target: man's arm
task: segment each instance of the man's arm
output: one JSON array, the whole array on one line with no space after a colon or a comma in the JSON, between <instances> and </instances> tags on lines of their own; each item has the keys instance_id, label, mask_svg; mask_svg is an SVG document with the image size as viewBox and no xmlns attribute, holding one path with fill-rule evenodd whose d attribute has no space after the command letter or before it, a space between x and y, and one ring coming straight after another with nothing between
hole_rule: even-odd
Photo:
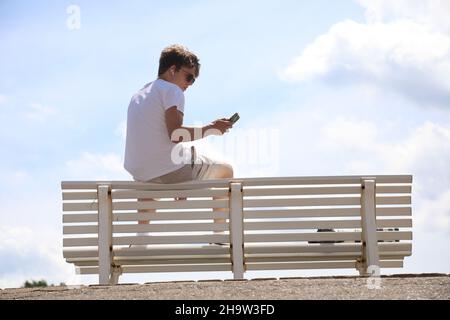
<instances>
[{"instance_id":1,"label":"man's arm","mask_svg":"<svg viewBox=\"0 0 450 320\"><path fill-rule=\"evenodd\" d=\"M231 122L225 119L217 120L210 124L202 127L195 127L183 126L183 113L178 110L176 106L173 106L166 110L165 115L166 125L169 137L171 141L175 143L198 140L205 137L209 135L220 135L227 131L232 126Z\"/></svg>"}]
</instances>

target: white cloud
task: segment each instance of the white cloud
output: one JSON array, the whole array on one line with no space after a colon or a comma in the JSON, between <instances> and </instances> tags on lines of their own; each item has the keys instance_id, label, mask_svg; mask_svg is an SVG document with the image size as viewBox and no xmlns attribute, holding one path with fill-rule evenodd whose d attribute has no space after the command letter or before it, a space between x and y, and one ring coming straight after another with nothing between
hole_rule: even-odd
<instances>
[{"instance_id":1,"label":"white cloud","mask_svg":"<svg viewBox=\"0 0 450 320\"><path fill-rule=\"evenodd\" d=\"M0 94L0 105L4 104L7 100L7 97L4 95Z\"/></svg>"},{"instance_id":2,"label":"white cloud","mask_svg":"<svg viewBox=\"0 0 450 320\"><path fill-rule=\"evenodd\" d=\"M450 106L450 35L439 31L418 19L395 18L386 23L381 20L390 11L394 17L398 6L390 6L384 1L363 1L368 7L367 12L372 12L376 18L372 18L368 23L359 23L349 20L334 24L327 33L318 37L315 41L306 47L299 57L294 60L281 76L286 80L295 81L304 81L318 79L335 84L351 83L364 83L379 87L383 90L392 90L422 104L444 106ZM448 14L445 10L448 5L442 4L442 10ZM436 2L431 1L435 8L439 8ZM433 9L433 13L438 10Z\"/></svg>"},{"instance_id":3,"label":"white cloud","mask_svg":"<svg viewBox=\"0 0 450 320\"><path fill-rule=\"evenodd\" d=\"M66 162L67 175L64 180L70 179L85 180L118 180L122 179L127 180L131 179L130 175L125 170L123 167L123 162L122 157L114 153L100 154L96 154L88 152L83 152L79 158L72 160Z\"/></svg>"},{"instance_id":4,"label":"white cloud","mask_svg":"<svg viewBox=\"0 0 450 320\"><path fill-rule=\"evenodd\" d=\"M31 103L30 105L30 109L23 114L28 118L33 120L42 121L46 120L49 116L55 115L58 111L54 108L37 103Z\"/></svg>"},{"instance_id":5,"label":"white cloud","mask_svg":"<svg viewBox=\"0 0 450 320\"><path fill-rule=\"evenodd\" d=\"M62 250L61 242L55 242L56 230L46 230L21 226L1 225L0 228L0 287L19 287L27 280L46 280L48 284L58 284L72 279L73 270L64 261L61 254Z\"/></svg>"},{"instance_id":6,"label":"white cloud","mask_svg":"<svg viewBox=\"0 0 450 320\"><path fill-rule=\"evenodd\" d=\"M449 17L450 13L450 2L446 0L398 0L394 1L386 0L357 0L357 2L366 8L366 18L369 23L384 21L385 22L400 18L418 21L419 23L428 25L434 27L438 30L450 30L450 21Z\"/></svg>"}]
</instances>

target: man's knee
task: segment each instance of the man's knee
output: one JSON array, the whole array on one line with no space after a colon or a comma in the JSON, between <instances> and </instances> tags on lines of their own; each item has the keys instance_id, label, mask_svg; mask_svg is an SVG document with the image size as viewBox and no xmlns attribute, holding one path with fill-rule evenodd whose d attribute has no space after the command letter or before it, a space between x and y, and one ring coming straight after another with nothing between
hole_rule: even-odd
<instances>
[{"instance_id":1,"label":"man's knee","mask_svg":"<svg viewBox=\"0 0 450 320\"><path fill-rule=\"evenodd\" d=\"M224 163L221 165L222 178L233 178L234 173L233 171L233 167L231 165Z\"/></svg>"}]
</instances>

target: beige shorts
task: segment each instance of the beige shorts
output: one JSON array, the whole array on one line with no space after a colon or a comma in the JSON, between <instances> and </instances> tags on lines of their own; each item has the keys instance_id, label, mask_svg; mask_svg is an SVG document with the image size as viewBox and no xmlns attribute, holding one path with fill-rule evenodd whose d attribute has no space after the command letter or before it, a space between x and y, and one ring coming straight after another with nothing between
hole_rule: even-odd
<instances>
[{"instance_id":1,"label":"beige shorts","mask_svg":"<svg viewBox=\"0 0 450 320\"><path fill-rule=\"evenodd\" d=\"M181 168L169 173L156 178L152 179L146 182L155 183L162 183L167 184L174 183L178 183L196 180L207 180L215 178L215 173L222 166L228 166L227 164L218 162L211 159L207 157L202 155L197 155L195 163L186 165Z\"/></svg>"}]
</instances>

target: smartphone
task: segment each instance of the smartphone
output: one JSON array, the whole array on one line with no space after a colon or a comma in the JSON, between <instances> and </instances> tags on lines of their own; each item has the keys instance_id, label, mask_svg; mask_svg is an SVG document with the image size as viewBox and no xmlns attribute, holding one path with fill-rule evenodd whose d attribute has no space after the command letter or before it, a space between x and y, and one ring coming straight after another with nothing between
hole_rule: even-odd
<instances>
[{"instance_id":1,"label":"smartphone","mask_svg":"<svg viewBox=\"0 0 450 320\"><path fill-rule=\"evenodd\" d=\"M229 120L230 121L234 124L235 123L239 120L240 117L238 113L236 113L232 115Z\"/></svg>"}]
</instances>

